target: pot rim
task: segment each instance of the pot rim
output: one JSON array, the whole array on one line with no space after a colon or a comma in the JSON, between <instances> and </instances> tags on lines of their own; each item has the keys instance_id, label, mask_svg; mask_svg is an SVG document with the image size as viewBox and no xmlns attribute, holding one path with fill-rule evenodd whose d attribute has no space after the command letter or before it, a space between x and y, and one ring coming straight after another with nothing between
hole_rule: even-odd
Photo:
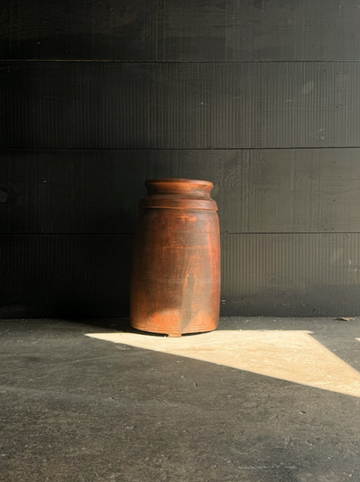
<instances>
[{"instance_id":1,"label":"pot rim","mask_svg":"<svg viewBox=\"0 0 360 482\"><path fill-rule=\"evenodd\" d=\"M155 178L153 179L149 179L145 181L145 184L150 183L162 182L169 183L173 182L174 183L187 183L205 185L210 185L214 184L210 181L198 180L191 179L177 178Z\"/></svg>"}]
</instances>

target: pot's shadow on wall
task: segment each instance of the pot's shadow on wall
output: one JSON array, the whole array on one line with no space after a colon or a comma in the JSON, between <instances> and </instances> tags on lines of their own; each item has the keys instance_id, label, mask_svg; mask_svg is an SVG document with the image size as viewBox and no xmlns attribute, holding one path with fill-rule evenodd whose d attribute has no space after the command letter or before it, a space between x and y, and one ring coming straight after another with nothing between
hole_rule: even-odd
<instances>
[{"instance_id":1,"label":"pot's shadow on wall","mask_svg":"<svg viewBox=\"0 0 360 482\"><path fill-rule=\"evenodd\" d=\"M76 236L75 241L68 249L68 260L74 259L74 265L70 276L64 275L64 281L69 280L69 284L55 294L56 301L51 312L56 312L60 318L69 318L88 317L93 318L110 317L121 318L129 316L129 294L130 272L132 253L133 233L96 233L95 223L97 219L92 219L86 230L97 234L84 234ZM119 211L118 215L121 219L121 222L126 230L134 224L134 220L123 211ZM104 227L104 218L99 218L97 227Z\"/></svg>"},{"instance_id":2,"label":"pot's shadow on wall","mask_svg":"<svg viewBox=\"0 0 360 482\"><path fill-rule=\"evenodd\" d=\"M60 234L21 236L15 235L1 236L1 271L0 316L4 318L23 318L27 317L44 318L117 317L129 316L129 280L132 240L133 234L85 234Z\"/></svg>"},{"instance_id":3,"label":"pot's shadow on wall","mask_svg":"<svg viewBox=\"0 0 360 482\"><path fill-rule=\"evenodd\" d=\"M5 161L6 185L17 187L15 203L2 205L2 221L10 220L5 233L0 238L0 316L4 318L47 317L53 318L102 317L122 317L129 315L129 281L132 241L139 195L129 196L134 180L119 176L128 170L129 162L119 169L119 155L113 152L109 155L82 151L69 152L63 151L48 153L15 154ZM138 184L142 185L144 180L140 179Z\"/></svg>"}]
</instances>

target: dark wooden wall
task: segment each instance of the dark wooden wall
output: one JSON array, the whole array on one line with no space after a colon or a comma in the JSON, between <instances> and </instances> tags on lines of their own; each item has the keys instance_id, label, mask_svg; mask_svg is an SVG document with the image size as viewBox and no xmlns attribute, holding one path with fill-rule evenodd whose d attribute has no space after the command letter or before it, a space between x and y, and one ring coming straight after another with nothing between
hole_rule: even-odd
<instances>
[{"instance_id":1,"label":"dark wooden wall","mask_svg":"<svg viewBox=\"0 0 360 482\"><path fill-rule=\"evenodd\" d=\"M115 317L128 315L128 284L130 251L138 200L144 194L143 181L150 177L178 177L206 179L214 182L213 197L218 201L222 236L222 315L360 315L360 7L356 0L80 0L1 0L0 13L0 317L44 316L53 317Z\"/></svg>"}]
</instances>

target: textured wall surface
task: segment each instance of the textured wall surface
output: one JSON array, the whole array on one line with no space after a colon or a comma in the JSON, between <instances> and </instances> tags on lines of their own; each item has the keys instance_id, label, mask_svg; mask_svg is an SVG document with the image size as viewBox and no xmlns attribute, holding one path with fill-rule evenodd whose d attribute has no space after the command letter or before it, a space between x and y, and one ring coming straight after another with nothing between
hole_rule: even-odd
<instances>
[{"instance_id":1,"label":"textured wall surface","mask_svg":"<svg viewBox=\"0 0 360 482\"><path fill-rule=\"evenodd\" d=\"M213 196L218 202L222 237L222 315L346 316L360 314L360 9L358 2L337 0L137 0L66 0L57 3L44 0L2 0L0 18L0 316L68 317L83 316L115 317L128 315L129 261L138 200L144 195L143 180L152 177L180 177L210 180L214 183Z\"/></svg>"}]
</instances>

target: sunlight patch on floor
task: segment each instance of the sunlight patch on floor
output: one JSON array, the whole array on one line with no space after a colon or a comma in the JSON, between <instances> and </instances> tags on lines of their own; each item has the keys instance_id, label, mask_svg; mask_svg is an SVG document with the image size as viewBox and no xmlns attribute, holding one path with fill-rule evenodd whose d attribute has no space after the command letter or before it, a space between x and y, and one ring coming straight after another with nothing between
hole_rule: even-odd
<instances>
[{"instance_id":1,"label":"sunlight patch on floor","mask_svg":"<svg viewBox=\"0 0 360 482\"><path fill-rule=\"evenodd\" d=\"M360 397L360 374L354 369L313 338L309 331L280 331L234 330L224 331L220 330L199 335L174 338L128 333L90 333L85 336L101 340L129 345L135 347L176 355L225 366L321 389L353 396Z\"/></svg>"}]
</instances>

